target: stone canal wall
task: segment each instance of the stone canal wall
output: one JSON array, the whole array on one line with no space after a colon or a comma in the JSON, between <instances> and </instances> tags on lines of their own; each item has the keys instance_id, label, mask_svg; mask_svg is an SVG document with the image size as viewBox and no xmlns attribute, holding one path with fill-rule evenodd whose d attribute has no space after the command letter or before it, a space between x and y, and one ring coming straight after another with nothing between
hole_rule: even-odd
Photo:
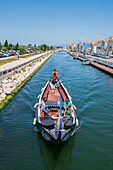
<instances>
[{"instance_id":1,"label":"stone canal wall","mask_svg":"<svg viewBox=\"0 0 113 170\"><path fill-rule=\"evenodd\" d=\"M51 56L55 52L51 52L51 53L41 57L41 58L38 59L27 64L22 67L15 70L11 73L5 76L0 82L0 110L9 103L9 99L10 101L17 92L18 94L18 92L27 81L38 71Z\"/></svg>"}]
</instances>

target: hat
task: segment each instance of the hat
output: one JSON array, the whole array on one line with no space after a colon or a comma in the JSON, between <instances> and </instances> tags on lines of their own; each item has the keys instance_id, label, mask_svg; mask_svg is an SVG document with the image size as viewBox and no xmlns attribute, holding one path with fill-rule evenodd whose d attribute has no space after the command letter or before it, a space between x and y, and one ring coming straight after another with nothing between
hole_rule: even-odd
<instances>
[{"instance_id":1,"label":"hat","mask_svg":"<svg viewBox=\"0 0 113 170\"><path fill-rule=\"evenodd\" d=\"M67 102L70 100L66 99L66 103Z\"/></svg>"},{"instance_id":2,"label":"hat","mask_svg":"<svg viewBox=\"0 0 113 170\"><path fill-rule=\"evenodd\" d=\"M56 69L53 70L56 71Z\"/></svg>"}]
</instances>

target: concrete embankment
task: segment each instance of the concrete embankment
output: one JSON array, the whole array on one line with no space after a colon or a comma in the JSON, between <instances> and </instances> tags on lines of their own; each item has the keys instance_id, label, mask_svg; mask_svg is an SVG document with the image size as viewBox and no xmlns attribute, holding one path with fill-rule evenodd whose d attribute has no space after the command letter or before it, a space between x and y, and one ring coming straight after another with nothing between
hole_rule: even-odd
<instances>
[{"instance_id":1,"label":"concrete embankment","mask_svg":"<svg viewBox=\"0 0 113 170\"><path fill-rule=\"evenodd\" d=\"M17 69L16 69L10 73L9 73L6 75L0 78L0 110L4 108L4 105L5 107L17 92L18 94L18 92L29 79L41 68L48 59L52 56L54 52L49 53L51 54L45 54L47 55L40 57L42 58L38 58L28 63ZM13 66L13 63L12 64Z\"/></svg>"},{"instance_id":2,"label":"concrete embankment","mask_svg":"<svg viewBox=\"0 0 113 170\"><path fill-rule=\"evenodd\" d=\"M101 59L99 59L99 60L103 62L98 63L98 59L97 59L93 59L95 60L93 61L89 59L90 61L90 65L91 65L109 74L113 76L113 70L112 66L113 68L113 63L110 62L110 65L109 62L105 62L105 60ZM87 59L81 56L78 56L73 54L69 52L67 53L73 56L73 57L82 61L86 61ZM107 67L106 65L105 67L104 63L108 63Z\"/></svg>"}]
</instances>

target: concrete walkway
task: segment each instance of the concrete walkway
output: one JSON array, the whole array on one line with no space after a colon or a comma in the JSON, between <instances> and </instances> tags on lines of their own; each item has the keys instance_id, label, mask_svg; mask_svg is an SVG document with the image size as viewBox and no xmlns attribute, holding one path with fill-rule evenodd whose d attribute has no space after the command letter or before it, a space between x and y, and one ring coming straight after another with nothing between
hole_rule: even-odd
<instances>
[{"instance_id":1,"label":"concrete walkway","mask_svg":"<svg viewBox=\"0 0 113 170\"><path fill-rule=\"evenodd\" d=\"M22 65L24 65L32 61L41 57L50 53L52 52L50 51L48 52L44 52L46 53L36 55L31 57L25 58L19 58L19 60L8 63L1 66L0 67L0 73L4 72L8 72L6 71L13 69Z\"/></svg>"}]
</instances>

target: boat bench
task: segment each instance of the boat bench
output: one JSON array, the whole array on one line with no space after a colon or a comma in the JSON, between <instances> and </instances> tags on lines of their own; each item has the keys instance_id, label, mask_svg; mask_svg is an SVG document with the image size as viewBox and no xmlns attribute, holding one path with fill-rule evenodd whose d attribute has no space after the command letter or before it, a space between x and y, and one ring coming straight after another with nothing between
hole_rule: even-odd
<instances>
[{"instance_id":1,"label":"boat bench","mask_svg":"<svg viewBox=\"0 0 113 170\"><path fill-rule=\"evenodd\" d=\"M46 101L45 104L50 108L58 108L59 106L57 101Z\"/></svg>"}]
</instances>

